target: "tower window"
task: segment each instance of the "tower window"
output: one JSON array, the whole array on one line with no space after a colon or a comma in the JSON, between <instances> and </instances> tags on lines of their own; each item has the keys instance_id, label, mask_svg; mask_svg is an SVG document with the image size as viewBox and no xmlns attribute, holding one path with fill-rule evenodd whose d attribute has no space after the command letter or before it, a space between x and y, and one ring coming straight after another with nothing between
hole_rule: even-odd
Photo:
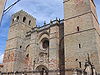
<instances>
[{"instance_id":1,"label":"tower window","mask_svg":"<svg viewBox=\"0 0 100 75\"><path fill-rule=\"evenodd\" d=\"M19 16L17 16L17 23L19 19Z\"/></svg>"},{"instance_id":2,"label":"tower window","mask_svg":"<svg viewBox=\"0 0 100 75\"><path fill-rule=\"evenodd\" d=\"M12 19L12 24L14 21L14 19Z\"/></svg>"},{"instance_id":3,"label":"tower window","mask_svg":"<svg viewBox=\"0 0 100 75\"><path fill-rule=\"evenodd\" d=\"M17 20L19 20L19 16L17 16Z\"/></svg>"},{"instance_id":4,"label":"tower window","mask_svg":"<svg viewBox=\"0 0 100 75\"><path fill-rule=\"evenodd\" d=\"M29 55L29 54L27 54L26 56L28 59Z\"/></svg>"},{"instance_id":5,"label":"tower window","mask_svg":"<svg viewBox=\"0 0 100 75\"><path fill-rule=\"evenodd\" d=\"M31 19L29 22L29 26L31 23Z\"/></svg>"},{"instance_id":6,"label":"tower window","mask_svg":"<svg viewBox=\"0 0 100 75\"><path fill-rule=\"evenodd\" d=\"M22 46L20 46L20 48L21 50Z\"/></svg>"},{"instance_id":7,"label":"tower window","mask_svg":"<svg viewBox=\"0 0 100 75\"><path fill-rule=\"evenodd\" d=\"M80 61L79 63L79 67L82 68L81 63Z\"/></svg>"},{"instance_id":8,"label":"tower window","mask_svg":"<svg viewBox=\"0 0 100 75\"><path fill-rule=\"evenodd\" d=\"M77 31L80 31L80 29L78 25L77 27Z\"/></svg>"},{"instance_id":9,"label":"tower window","mask_svg":"<svg viewBox=\"0 0 100 75\"><path fill-rule=\"evenodd\" d=\"M79 48L81 48L81 44L79 44Z\"/></svg>"},{"instance_id":10,"label":"tower window","mask_svg":"<svg viewBox=\"0 0 100 75\"><path fill-rule=\"evenodd\" d=\"M24 17L23 20L24 23L26 21L26 17Z\"/></svg>"}]
</instances>

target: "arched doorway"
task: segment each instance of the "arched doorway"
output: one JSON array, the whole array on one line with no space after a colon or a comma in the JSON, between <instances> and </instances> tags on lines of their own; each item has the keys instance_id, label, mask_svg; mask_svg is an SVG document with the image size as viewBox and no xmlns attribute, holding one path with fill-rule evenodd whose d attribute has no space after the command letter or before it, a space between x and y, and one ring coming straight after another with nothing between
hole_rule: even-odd
<instances>
[{"instance_id":1,"label":"arched doorway","mask_svg":"<svg viewBox=\"0 0 100 75\"><path fill-rule=\"evenodd\" d=\"M45 65L41 65L37 67L36 70L40 72L40 75L48 75L48 71L47 67L43 66Z\"/></svg>"}]
</instances>

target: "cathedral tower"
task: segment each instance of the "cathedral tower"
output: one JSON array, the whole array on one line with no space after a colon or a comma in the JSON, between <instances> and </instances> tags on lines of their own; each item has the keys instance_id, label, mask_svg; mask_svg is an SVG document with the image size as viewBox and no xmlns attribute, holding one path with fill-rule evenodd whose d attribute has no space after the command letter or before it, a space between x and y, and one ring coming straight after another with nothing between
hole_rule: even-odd
<instances>
[{"instance_id":1,"label":"cathedral tower","mask_svg":"<svg viewBox=\"0 0 100 75\"><path fill-rule=\"evenodd\" d=\"M23 64L24 58L23 60L24 54L23 56L24 52L24 44L25 36L26 32L30 31L33 26L34 28L36 24L35 21L36 19L32 17L28 14L25 12L21 10L22 11L20 11L16 13L12 16L12 19L9 31L8 38L6 46L6 50L5 51L3 63L4 65L4 70L2 71L7 72L11 72L16 71L23 70L23 68L24 62Z\"/></svg>"},{"instance_id":2,"label":"cathedral tower","mask_svg":"<svg viewBox=\"0 0 100 75\"><path fill-rule=\"evenodd\" d=\"M100 45L99 47L100 43L100 36L99 25L96 13L96 7L93 0L64 0L64 29L64 42L65 58L65 67L66 69L79 68L84 68L84 64L86 59L87 59L87 54L89 54L91 62L93 63L96 68L97 71L100 72ZM79 62L81 62L81 66L79 66Z\"/></svg>"}]
</instances>

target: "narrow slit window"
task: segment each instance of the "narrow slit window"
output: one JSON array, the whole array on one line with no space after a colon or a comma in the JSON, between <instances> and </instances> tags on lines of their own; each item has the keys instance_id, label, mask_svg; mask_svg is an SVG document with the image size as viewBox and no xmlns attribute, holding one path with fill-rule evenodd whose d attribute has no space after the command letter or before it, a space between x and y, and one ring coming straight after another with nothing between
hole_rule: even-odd
<instances>
[{"instance_id":1,"label":"narrow slit window","mask_svg":"<svg viewBox=\"0 0 100 75\"><path fill-rule=\"evenodd\" d=\"M19 16L17 16L17 22L19 20Z\"/></svg>"},{"instance_id":2,"label":"narrow slit window","mask_svg":"<svg viewBox=\"0 0 100 75\"><path fill-rule=\"evenodd\" d=\"M14 19L12 19L12 24L14 21Z\"/></svg>"},{"instance_id":3,"label":"narrow slit window","mask_svg":"<svg viewBox=\"0 0 100 75\"><path fill-rule=\"evenodd\" d=\"M81 48L81 44L79 44L79 48Z\"/></svg>"},{"instance_id":4,"label":"narrow slit window","mask_svg":"<svg viewBox=\"0 0 100 75\"><path fill-rule=\"evenodd\" d=\"M26 17L24 17L23 20L24 23L26 21Z\"/></svg>"},{"instance_id":5,"label":"narrow slit window","mask_svg":"<svg viewBox=\"0 0 100 75\"><path fill-rule=\"evenodd\" d=\"M80 31L80 29L78 25L77 27L77 31Z\"/></svg>"},{"instance_id":6,"label":"narrow slit window","mask_svg":"<svg viewBox=\"0 0 100 75\"><path fill-rule=\"evenodd\" d=\"M82 68L81 63L80 61L79 63L79 67Z\"/></svg>"},{"instance_id":7,"label":"narrow slit window","mask_svg":"<svg viewBox=\"0 0 100 75\"><path fill-rule=\"evenodd\" d=\"M31 23L31 19L29 22L29 26Z\"/></svg>"},{"instance_id":8,"label":"narrow slit window","mask_svg":"<svg viewBox=\"0 0 100 75\"><path fill-rule=\"evenodd\" d=\"M27 54L26 56L28 59L29 55L29 54Z\"/></svg>"},{"instance_id":9,"label":"narrow slit window","mask_svg":"<svg viewBox=\"0 0 100 75\"><path fill-rule=\"evenodd\" d=\"M20 46L20 48L21 50L22 46Z\"/></svg>"}]
</instances>

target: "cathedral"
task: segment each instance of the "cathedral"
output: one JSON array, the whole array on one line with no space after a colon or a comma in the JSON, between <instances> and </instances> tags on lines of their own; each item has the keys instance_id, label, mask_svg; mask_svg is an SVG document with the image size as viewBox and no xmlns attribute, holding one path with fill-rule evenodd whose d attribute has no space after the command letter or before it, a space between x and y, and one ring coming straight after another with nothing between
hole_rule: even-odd
<instances>
[{"instance_id":1,"label":"cathedral","mask_svg":"<svg viewBox=\"0 0 100 75\"><path fill-rule=\"evenodd\" d=\"M89 73L91 69L92 71L96 70L96 74L87 74L88 75L96 75L98 73L100 73L100 34L99 23L97 17L96 11L96 7L93 0L65 0L63 1L64 7L64 19L60 19L56 18L55 20L51 20L49 24L46 24L44 21L44 25L40 27L39 28L36 24L36 19L26 12L22 10L12 15L11 25L10 26L8 35L8 39L6 45L6 49L4 54L2 71L5 72L12 72L19 71L17 72L24 71L39 71L44 70L48 72L49 71L60 70L59 75L74 75L71 71L66 74L66 70L69 70L78 69L86 71L86 72ZM47 73L44 75L58 75L57 73L53 73L51 74ZM88 69L90 69L89 72L87 72ZM41 74L39 75L43 75L45 74Z\"/></svg>"}]
</instances>

